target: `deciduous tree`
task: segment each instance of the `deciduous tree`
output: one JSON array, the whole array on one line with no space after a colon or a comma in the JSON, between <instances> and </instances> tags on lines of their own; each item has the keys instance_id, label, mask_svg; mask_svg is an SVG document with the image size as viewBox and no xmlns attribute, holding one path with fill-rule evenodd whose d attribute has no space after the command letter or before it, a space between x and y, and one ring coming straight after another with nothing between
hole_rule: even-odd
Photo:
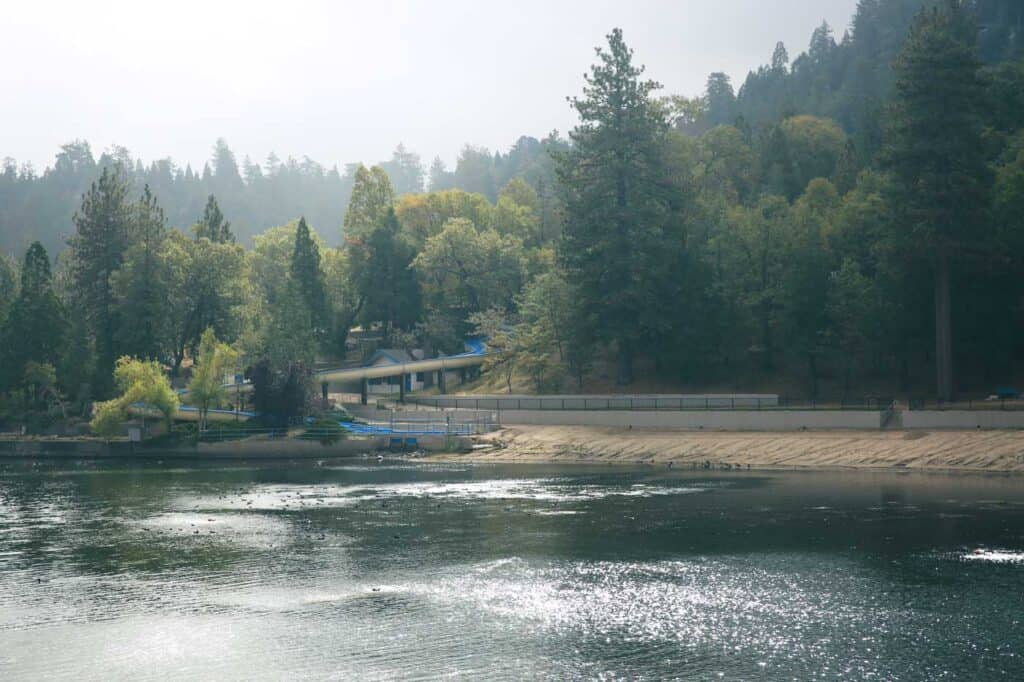
<instances>
[{"instance_id":1,"label":"deciduous tree","mask_svg":"<svg viewBox=\"0 0 1024 682\"><path fill-rule=\"evenodd\" d=\"M206 428L209 409L230 404L230 395L224 386L225 376L235 368L239 354L229 345L218 340L212 328L207 328L202 335L191 379L188 385L188 401L198 409L200 430Z\"/></svg>"},{"instance_id":2,"label":"deciduous tree","mask_svg":"<svg viewBox=\"0 0 1024 682\"><path fill-rule=\"evenodd\" d=\"M129 408L136 406L145 414L146 410L155 409L160 413L168 427L179 406L179 400L160 364L155 361L146 361L123 356L117 360L114 372L114 383L120 394L117 398L98 404L91 425L92 430L99 435L108 437L117 435L121 424L127 416Z\"/></svg>"}]
</instances>

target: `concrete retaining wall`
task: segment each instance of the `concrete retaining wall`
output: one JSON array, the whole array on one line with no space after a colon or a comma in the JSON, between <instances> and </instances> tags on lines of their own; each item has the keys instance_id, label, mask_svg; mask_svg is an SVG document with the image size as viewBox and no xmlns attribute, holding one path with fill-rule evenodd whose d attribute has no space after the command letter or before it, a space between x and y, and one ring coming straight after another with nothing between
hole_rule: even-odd
<instances>
[{"instance_id":1,"label":"concrete retaining wall","mask_svg":"<svg viewBox=\"0 0 1024 682\"><path fill-rule=\"evenodd\" d=\"M32 440L0 440L0 457L31 458L37 457L66 458L209 459L284 459L349 457L389 448L390 436L368 438L349 438L327 446L317 442L292 439L262 439L256 438L218 443L201 443L194 447L183 447L171 449L142 448L123 441L106 442L97 440L84 441ZM417 436L417 448L429 451L467 450L472 443L468 437Z\"/></svg>"},{"instance_id":2,"label":"concrete retaining wall","mask_svg":"<svg viewBox=\"0 0 1024 682\"><path fill-rule=\"evenodd\" d=\"M976 410L911 410L902 412L902 427L908 429L1024 429L1024 411Z\"/></svg>"},{"instance_id":3,"label":"concrete retaining wall","mask_svg":"<svg viewBox=\"0 0 1024 682\"><path fill-rule=\"evenodd\" d=\"M217 443L199 443L194 451L197 456L205 458L293 458L340 457L357 455L386 447L386 438L346 439L325 446L318 442L293 439L269 439L251 438L242 440L228 441Z\"/></svg>"},{"instance_id":4,"label":"concrete retaining wall","mask_svg":"<svg viewBox=\"0 0 1024 682\"><path fill-rule=\"evenodd\" d=\"M576 425L643 428L745 431L843 430L876 430L881 428L882 413L878 411L804 410L753 411L725 410L657 412L651 411L558 411L504 410L499 413L502 425Z\"/></svg>"},{"instance_id":5,"label":"concrete retaining wall","mask_svg":"<svg viewBox=\"0 0 1024 682\"><path fill-rule=\"evenodd\" d=\"M427 396L410 398L410 402L437 407L482 410L623 410L629 411L652 410L763 408L773 408L779 405L779 397L775 394L639 394L635 395L552 395L548 396L510 395Z\"/></svg>"},{"instance_id":6,"label":"concrete retaining wall","mask_svg":"<svg viewBox=\"0 0 1024 682\"><path fill-rule=\"evenodd\" d=\"M21 457L34 457L44 455L51 457L85 458L100 457L126 456L131 454L132 450L131 444L125 441L118 441L108 442L97 440L49 439L2 439L0 443L0 456Z\"/></svg>"}]
</instances>

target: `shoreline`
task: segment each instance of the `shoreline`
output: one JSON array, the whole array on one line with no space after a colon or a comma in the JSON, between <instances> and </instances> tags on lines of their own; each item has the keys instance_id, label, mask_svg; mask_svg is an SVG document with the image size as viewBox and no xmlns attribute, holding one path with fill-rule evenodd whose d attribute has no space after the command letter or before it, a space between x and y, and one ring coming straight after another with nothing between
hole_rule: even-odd
<instances>
[{"instance_id":1,"label":"shoreline","mask_svg":"<svg viewBox=\"0 0 1024 682\"><path fill-rule=\"evenodd\" d=\"M691 469L740 470L832 470L931 471L1024 474L1024 430L991 430L775 431L706 431L588 426L559 426L515 425L484 435L460 439L459 450L452 453L443 442L421 442L419 449L429 451L417 460L429 462L660 465ZM6 441L6 447L0 447L0 459L189 459L198 460L257 459L275 460L353 457L368 453L382 453L400 458L407 454L389 450L381 439L350 439L326 447L314 442L245 440L183 448L132 448L128 443L82 440L67 442L53 439Z\"/></svg>"},{"instance_id":2,"label":"shoreline","mask_svg":"<svg viewBox=\"0 0 1024 682\"><path fill-rule=\"evenodd\" d=\"M121 440L40 438L0 439L0 459L94 459L149 460L173 459L198 460L234 460L259 459L276 460L350 458L371 454L385 453L398 454L415 451L442 452L454 447L460 450L469 450L470 444L468 437L417 436L415 444L399 449L392 449L389 436L343 438L330 444L296 438L264 438L256 437L220 442L172 445L140 445Z\"/></svg>"},{"instance_id":3,"label":"shoreline","mask_svg":"<svg viewBox=\"0 0 1024 682\"><path fill-rule=\"evenodd\" d=\"M425 460L496 463L662 464L690 468L729 469L845 469L958 471L988 473L1024 473L1024 430L871 431L737 432L632 429L586 426L509 426L490 434L474 438L475 448L466 454L430 454Z\"/></svg>"}]
</instances>

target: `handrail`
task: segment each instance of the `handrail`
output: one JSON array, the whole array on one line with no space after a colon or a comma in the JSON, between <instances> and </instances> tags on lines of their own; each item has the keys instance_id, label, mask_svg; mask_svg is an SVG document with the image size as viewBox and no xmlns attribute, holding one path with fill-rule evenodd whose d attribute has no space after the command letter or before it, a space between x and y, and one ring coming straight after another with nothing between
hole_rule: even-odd
<instances>
[{"instance_id":1,"label":"handrail","mask_svg":"<svg viewBox=\"0 0 1024 682\"><path fill-rule=\"evenodd\" d=\"M390 365L328 370L322 370L314 374L314 378L321 381L331 381L338 382L406 375L421 372L455 369L479 365L485 361L486 356L482 354L466 354Z\"/></svg>"},{"instance_id":2,"label":"handrail","mask_svg":"<svg viewBox=\"0 0 1024 682\"><path fill-rule=\"evenodd\" d=\"M343 367L331 369L318 370L313 373L314 382L341 382L390 377L432 371L450 370L481 365L485 361L487 354L481 351L474 351L469 353L397 364L365 367ZM251 382L223 384L224 389L247 393L252 390ZM179 395L187 395L187 390L180 390Z\"/></svg>"}]
</instances>

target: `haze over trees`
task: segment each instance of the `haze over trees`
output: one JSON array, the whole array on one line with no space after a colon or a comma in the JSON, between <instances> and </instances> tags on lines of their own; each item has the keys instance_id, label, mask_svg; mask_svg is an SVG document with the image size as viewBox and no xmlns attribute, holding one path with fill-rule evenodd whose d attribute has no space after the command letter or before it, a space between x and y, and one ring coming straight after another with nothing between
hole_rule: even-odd
<instances>
[{"instance_id":1,"label":"haze over trees","mask_svg":"<svg viewBox=\"0 0 1024 682\"><path fill-rule=\"evenodd\" d=\"M282 159L272 154L260 164L245 157L240 165L225 139L216 140L210 160L202 169L182 168L169 158L144 163L122 147L109 148L97 157L87 140L75 140L62 146L53 165L41 171L8 157L0 159L0 252L22 253L32 241L39 241L52 255L63 249L72 232L72 217L80 205L81 197L106 169L120 168L132 194L139 194L147 185L162 206L168 224L184 229L193 224L202 236L217 242L237 241L249 246L256 234L304 215L312 225L333 226L326 236L329 244L337 245L341 239L333 227L342 223L361 163L328 168L307 157ZM493 202L499 189L514 177L522 177L535 186L548 203L554 201L553 166L547 151L565 144L554 135L542 140L524 136L505 154L467 146L459 155L454 169L449 170L437 159L429 170L430 189L460 188L481 191ZM429 176L419 156L399 144L390 159L375 166L388 176L397 195L423 193ZM223 234L211 234L210 230L224 230Z\"/></svg>"},{"instance_id":2,"label":"haze over trees","mask_svg":"<svg viewBox=\"0 0 1024 682\"><path fill-rule=\"evenodd\" d=\"M815 30L807 50L794 58L782 43L736 92L725 74L713 73L701 97L668 95L649 77L621 31L613 29L571 104L580 120L567 137L521 138L505 153L465 147L452 171L437 160L428 167L402 145L384 164L326 170L309 161L238 162L222 140L201 174L160 161L145 167L118 149L95 160L86 143L70 143L42 175L8 164L0 175L0 247L13 253L0 259L0 419L58 394L81 413L92 400L115 399L119 357L158 362L174 375L210 369L210 352L233 353L259 388L257 410L283 418L301 415L313 363L351 361L350 330L375 331L382 345L456 353L467 335L483 332L506 352L487 363L502 387L550 391L617 385L660 388L766 388L807 397L898 393L949 398L1020 381L1024 346L1024 50L1019 3L992 1L862 0L849 32L837 40L827 25Z\"/></svg>"}]
</instances>

